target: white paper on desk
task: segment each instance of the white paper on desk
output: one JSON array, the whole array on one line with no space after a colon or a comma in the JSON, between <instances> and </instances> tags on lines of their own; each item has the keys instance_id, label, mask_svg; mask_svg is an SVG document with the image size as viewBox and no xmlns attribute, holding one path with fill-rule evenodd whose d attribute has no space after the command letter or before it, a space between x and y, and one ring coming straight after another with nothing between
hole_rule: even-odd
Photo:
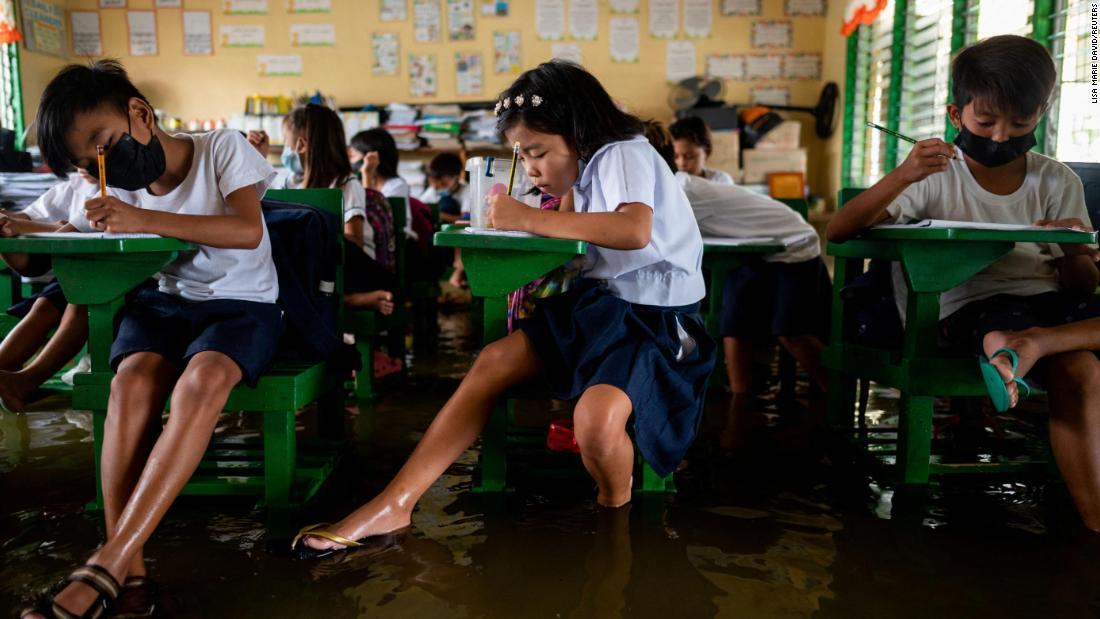
<instances>
[{"instance_id":1,"label":"white paper on desk","mask_svg":"<svg viewBox=\"0 0 1100 619\"><path fill-rule=\"evenodd\" d=\"M944 228L1009 231L1081 231L1063 227L1056 228L1014 224L1007 224L967 221L958 221L931 219L925 219L905 224L887 224L875 226L875 228L888 229L933 228Z\"/></svg>"},{"instance_id":2,"label":"white paper on desk","mask_svg":"<svg viewBox=\"0 0 1100 619\"><path fill-rule=\"evenodd\" d=\"M520 231L500 230L490 228L472 227L473 226L464 228L464 233L475 235L500 236L523 238L535 238L538 236L527 232Z\"/></svg>"},{"instance_id":3,"label":"white paper on desk","mask_svg":"<svg viewBox=\"0 0 1100 619\"><path fill-rule=\"evenodd\" d=\"M93 232L37 232L33 233L28 233L20 236L31 238L58 239L70 240L75 239L117 239L140 238L164 238L156 234L138 233L115 233Z\"/></svg>"},{"instance_id":4,"label":"white paper on desk","mask_svg":"<svg viewBox=\"0 0 1100 619\"><path fill-rule=\"evenodd\" d=\"M773 237L703 237L702 239L704 246L729 246L734 247L741 246L774 244L781 242Z\"/></svg>"}]
</instances>

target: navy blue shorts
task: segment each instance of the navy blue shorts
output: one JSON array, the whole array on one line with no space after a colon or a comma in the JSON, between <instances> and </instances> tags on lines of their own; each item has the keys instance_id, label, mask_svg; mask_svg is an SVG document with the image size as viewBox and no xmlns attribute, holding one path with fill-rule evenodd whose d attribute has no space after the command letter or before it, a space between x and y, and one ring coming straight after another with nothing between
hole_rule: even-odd
<instances>
[{"instance_id":1,"label":"navy blue shorts","mask_svg":"<svg viewBox=\"0 0 1100 619\"><path fill-rule=\"evenodd\" d=\"M1100 297L1095 294L1056 291L1029 296L998 295L969 303L940 321L941 334L949 345L960 346L975 354L983 353L983 339L986 334L993 331L1018 331L1033 327L1051 327L1098 317L1100 313Z\"/></svg>"},{"instance_id":2,"label":"navy blue shorts","mask_svg":"<svg viewBox=\"0 0 1100 619\"><path fill-rule=\"evenodd\" d=\"M46 298L60 313L65 311L67 304L67 300L58 282L55 278L49 282L43 289L29 297L14 304L6 310L6 313L14 317L23 318L29 313L36 301L40 298Z\"/></svg>"},{"instance_id":3,"label":"navy blue shorts","mask_svg":"<svg viewBox=\"0 0 1100 619\"><path fill-rule=\"evenodd\" d=\"M756 261L745 264L730 273L724 285L720 325L720 334L724 337L759 339L771 336L826 336L828 332L831 294L831 283L825 266L820 257L797 263L788 263Z\"/></svg>"},{"instance_id":4,"label":"navy blue shorts","mask_svg":"<svg viewBox=\"0 0 1100 619\"><path fill-rule=\"evenodd\" d=\"M282 312L277 304L227 299L219 299L197 302L161 292L154 287L144 286L131 293L121 313L118 331L111 350L110 365L116 372L121 360L132 353L153 352L163 356L182 370L193 355L212 350L226 355L240 366L245 383L252 387L274 358L283 327Z\"/></svg>"}]
</instances>

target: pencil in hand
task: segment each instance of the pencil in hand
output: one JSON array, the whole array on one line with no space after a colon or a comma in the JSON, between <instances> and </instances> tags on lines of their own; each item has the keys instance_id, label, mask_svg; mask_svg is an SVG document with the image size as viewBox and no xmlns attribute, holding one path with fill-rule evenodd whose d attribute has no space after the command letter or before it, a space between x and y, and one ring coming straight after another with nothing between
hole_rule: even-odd
<instances>
[{"instance_id":1,"label":"pencil in hand","mask_svg":"<svg viewBox=\"0 0 1100 619\"><path fill-rule=\"evenodd\" d=\"M105 160L105 147L101 145L97 145L97 154L98 176L100 191L100 195L103 199L107 197L106 179Z\"/></svg>"}]
</instances>

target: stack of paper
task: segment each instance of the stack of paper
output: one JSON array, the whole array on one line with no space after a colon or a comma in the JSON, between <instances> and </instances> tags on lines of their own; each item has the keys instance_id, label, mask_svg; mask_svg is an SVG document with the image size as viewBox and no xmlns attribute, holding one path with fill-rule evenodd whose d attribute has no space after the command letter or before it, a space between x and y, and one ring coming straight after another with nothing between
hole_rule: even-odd
<instances>
[{"instance_id":1,"label":"stack of paper","mask_svg":"<svg viewBox=\"0 0 1100 619\"><path fill-rule=\"evenodd\" d=\"M461 136L468 148L500 148L501 144L496 133L496 119L490 110L480 110L467 113L464 118L463 129Z\"/></svg>"},{"instance_id":2,"label":"stack of paper","mask_svg":"<svg viewBox=\"0 0 1100 619\"><path fill-rule=\"evenodd\" d=\"M9 172L0 174L0 203L5 208L20 210L31 203L55 185L63 181L51 173L33 173Z\"/></svg>"},{"instance_id":3,"label":"stack of paper","mask_svg":"<svg viewBox=\"0 0 1100 619\"><path fill-rule=\"evenodd\" d=\"M410 187L410 192L413 197L417 197L423 193L426 183L426 175L424 171L423 162L415 160L404 160L399 162L398 167L398 175L406 181Z\"/></svg>"}]
</instances>

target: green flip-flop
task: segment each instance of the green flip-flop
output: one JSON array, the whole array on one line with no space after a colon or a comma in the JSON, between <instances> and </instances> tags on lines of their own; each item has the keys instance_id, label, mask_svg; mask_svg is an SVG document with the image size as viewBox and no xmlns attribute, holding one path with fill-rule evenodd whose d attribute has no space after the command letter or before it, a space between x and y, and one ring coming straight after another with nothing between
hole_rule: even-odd
<instances>
[{"instance_id":1,"label":"green flip-flop","mask_svg":"<svg viewBox=\"0 0 1100 619\"><path fill-rule=\"evenodd\" d=\"M999 355L1005 354L1010 357L1012 371L1014 375L1018 364L1018 354L1011 348L1000 348L987 358L979 357L979 365L987 391L997 412L1006 412L1011 406L1011 400L1007 386L997 368L990 361ZM1033 390L1030 385L1021 378L1014 376L1012 380L1018 385L1020 400L1030 396Z\"/></svg>"}]
</instances>

